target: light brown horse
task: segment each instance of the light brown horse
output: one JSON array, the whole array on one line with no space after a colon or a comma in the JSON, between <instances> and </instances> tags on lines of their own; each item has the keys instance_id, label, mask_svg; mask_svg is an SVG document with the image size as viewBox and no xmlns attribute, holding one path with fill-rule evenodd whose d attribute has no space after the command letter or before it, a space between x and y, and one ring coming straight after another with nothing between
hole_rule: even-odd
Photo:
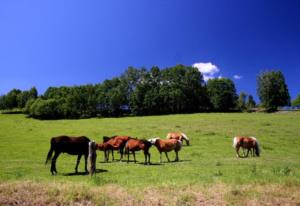
<instances>
[{"instance_id":1,"label":"light brown horse","mask_svg":"<svg viewBox=\"0 0 300 206\"><path fill-rule=\"evenodd\" d=\"M167 134L167 139L176 139L181 141L182 143L183 141L184 140L185 140L187 145L189 146L190 145L190 141L186 134L185 134L181 132L171 132Z\"/></svg>"},{"instance_id":2,"label":"light brown horse","mask_svg":"<svg viewBox=\"0 0 300 206\"><path fill-rule=\"evenodd\" d=\"M150 156L149 150L152 145L152 143L148 141L143 139L141 140L133 138L132 138L128 140L125 146L125 150L128 156L127 164L128 162L129 164L129 153L132 152L134 158L134 162L136 163L136 159L135 154L136 151L143 150L144 152L145 160L145 164L149 163L147 164L151 165L150 160L151 154ZM147 160L148 158L148 162Z\"/></svg>"},{"instance_id":3,"label":"light brown horse","mask_svg":"<svg viewBox=\"0 0 300 206\"><path fill-rule=\"evenodd\" d=\"M77 161L75 169L75 172L78 173L78 166L80 162L82 155L84 155L85 159L85 171L88 172L87 167L87 161L89 149L88 145L90 141L88 137L83 136L77 137L61 136L57 136L59 137L53 137L50 142L51 144L50 150L49 150L45 164L50 160L52 160L51 164L51 168L50 170L53 176L57 173L56 166L56 161L60 154L63 153L67 153L71 155L78 155ZM52 152L55 152L54 156L52 157Z\"/></svg>"},{"instance_id":4,"label":"light brown horse","mask_svg":"<svg viewBox=\"0 0 300 206\"><path fill-rule=\"evenodd\" d=\"M101 144L97 144L97 149L103 151L104 151L104 153L105 161L108 162L109 156L109 151L114 150L119 150L120 152L120 162L123 158L123 153L126 142L131 138L128 136L113 136L107 141ZM114 160L114 156L113 156L113 160ZM113 155L113 152L112 154Z\"/></svg>"},{"instance_id":5,"label":"light brown horse","mask_svg":"<svg viewBox=\"0 0 300 206\"><path fill-rule=\"evenodd\" d=\"M179 158L178 153L181 149L182 145L182 143L180 140L174 139L169 139L165 140L158 138L154 138L147 140L150 142L154 145L155 145L158 150L160 154L160 162L162 162L162 152L164 152L167 158L168 162L170 162L167 152L169 152L173 150L175 151L176 157L174 161L179 161Z\"/></svg>"},{"instance_id":6,"label":"light brown horse","mask_svg":"<svg viewBox=\"0 0 300 206\"><path fill-rule=\"evenodd\" d=\"M233 142L233 146L236 150L237 157L241 157L239 153L239 150L241 146L243 149L247 149L247 154L242 157L248 157L249 151L251 152L252 156L254 156L254 151L256 156L260 156L260 149L259 144L256 138L254 137L242 137L236 136L238 137L234 137Z\"/></svg>"}]
</instances>

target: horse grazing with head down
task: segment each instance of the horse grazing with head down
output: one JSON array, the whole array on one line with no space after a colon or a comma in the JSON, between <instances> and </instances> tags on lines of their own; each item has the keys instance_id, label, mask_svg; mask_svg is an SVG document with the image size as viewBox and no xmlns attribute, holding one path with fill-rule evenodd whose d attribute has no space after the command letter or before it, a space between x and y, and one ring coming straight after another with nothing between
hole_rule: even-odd
<instances>
[{"instance_id":1,"label":"horse grazing with head down","mask_svg":"<svg viewBox=\"0 0 300 206\"><path fill-rule=\"evenodd\" d=\"M106 138L105 142L101 144L97 144L97 149L103 151L104 151L105 161L108 162L109 156L109 151L118 150L120 151L120 162L123 158L124 149L126 142L131 138L128 136L112 136L114 137ZM113 161L114 159L113 153L112 151Z\"/></svg>"},{"instance_id":2,"label":"horse grazing with head down","mask_svg":"<svg viewBox=\"0 0 300 206\"><path fill-rule=\"evenodd\" d=\"M238 136L233 138L233 146L236 150L237 157L241 157L239 153L239 150L241 146L243 149L247 149L247 154L242 157L248 157L249 151L251 152L252 156L254 156L254 151L256 156L260 156L260 147L258 142L256 138L254 137L240 137Z\"/></svg>"},{"instance_id":3,"label":"horse grazing with head down","mask_svg":"<svg viewBox=\"0 0 300 206\"><path fill-rule=\"evenodd\" d=\"M181 141L182 143L183 141L184 140L185 140L187 145L189 146L190 145L190 141L186 134L185 134L181 132L171 132L167 134L167 139L176 139Z\"/></svg>"},{"instance_id":4,"label":"horse grazing with head down","mask_svg":"<svg viewBox=\"0 0 300 206\"><path fill-rule=\"evenodd\" d=\"M78 173L78 166L80 162L81 156L84 155L85 159L85 171L88 172L87 167L87 161L89 150L89 145L90 139L84 136L76 137L63 136L59 136L57 137L53 137L50 142L51 146L47 156L47 158L45 163L46 165L48 161L52 159L50 172L51 171L52 175L54 175L57 173L56 166L56 161L60 154L63 153L67 153L71 155L78 155L77 161L75 169L75 172ZM52 157L52 152L55 152L54 156Z\"/></svg>"},{"instance_id":5,"label":"horse grazing with head down","mask_svg":"<svg viewBox=\"0 0 300 206\"><path fill-rule=\"evenodd\" d=\"M138 139L132 138L128 140L125 146L125 152L127 153L128 157L127 163L129 163L129 155L130 151L132 152L134 159L134 161L136 164L135 151L143 150L144 152L145 160L145 164L149 163L147 164L151 165L150 160L151 154L150 156L149 150L152 145L152 143L144 139L140 140ZM148 158L148 162L147 160Z\"/></svg>"},{"instance_id":6,"label":"horse grazing with head down","mask_svg":"<svg viewBox=\"0 0 300 206\"><path fill-rule=\"evenodd\" d=\"M160 154L160 162L162 162L162 152L164 152L167 158L168 162L170 162L167 152L169 152L173 150L175 151L176 157L174 161L179 161L179 158L178 153L181 149L182 147L182 143L180 140L174 139L169 139L165 140L158 138L154 138L147 140L150 142L154 145L155 145L158 150Z\"/></svg>"}]
</instances>

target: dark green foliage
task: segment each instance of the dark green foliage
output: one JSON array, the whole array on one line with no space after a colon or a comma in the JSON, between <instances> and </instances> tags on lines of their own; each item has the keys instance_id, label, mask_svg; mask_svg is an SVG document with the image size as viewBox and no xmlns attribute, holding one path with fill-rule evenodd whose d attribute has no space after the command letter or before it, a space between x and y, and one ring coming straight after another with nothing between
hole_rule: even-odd
<instances>
[{"instance_id":1,"label":"dark green foliage","mask_svg":"<svg viewBox=\"0 0 300 206\"><path fill-rule=\"evenodd\" d=\"M243 92L241 92L238 98L238 109L242 111L245 111L247 109L246 104L246 102L247 94Z\"/></svg>"},{"instance_id":2,"label":"dark green foliage","mask_svg":"<svg viewBox=\"0 0 300 206\"><path fill-rule=\"evenodd\" d=\"M292 106L300 106L300 94L299 94L296 99L292 101Z\"/></svg>"},{"instance_id":3,"label":"dark green foliage","mask_svg":"<svg viewBox=\"0 0 300 206\"><path fill-rule=\"evenodd\" d=\"M271 71L269 72L264 72L259 75L257 79L258 86L257 91L259 97L263 107L264 107L269 111L276 111L278 106L283 106L290 105L290 97L287 86L285 82L285 79L281 71Z\"/></svg>"},{"instance_id":4,"label":"dark green foliage","mask_svg":"<svg viewBox=\"0 0 300 206\"><path fill-rule=\"evenodd\" d=\"M254 100L252 95L250 95L249 94L248 99L246 106L248 110L254 108L256 106L256 102Z\"/></svg>"},{"instance_id":5,"label":"dark green foliage","mask_svg":"<svg viewBox=\"0 0 300 206\"><path fill-rule=\"evenodd\" d=\"M46 100L39 98L35 100L30 107L29 111L29 115L35 118L42 119L56 119L61 117L61 112L60 105L61 105L59 101L55 99L48 99Z\"/></svg>"},{"instance_id":6,"label":"dark green foliage","mask_svg":"<svg viewBox=\"0 0 300 206\"><path fill-rule=\"evenodd\" d=\"M219 79L212 79L208 80L207 87L209 97L214 110L219 111L228 111L234 109L236 105L237 96L235 86L232 80L226 78L223 78Z\"/></svg>"}]
</instances>

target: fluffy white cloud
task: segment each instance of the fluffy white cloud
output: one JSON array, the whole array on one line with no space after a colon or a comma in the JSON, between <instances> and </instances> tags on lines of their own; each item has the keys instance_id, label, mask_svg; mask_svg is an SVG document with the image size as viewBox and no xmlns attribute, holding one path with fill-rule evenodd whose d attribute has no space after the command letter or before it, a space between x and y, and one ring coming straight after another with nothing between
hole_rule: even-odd
<instances>
[{"instance_id":1,"label":"fluffy white cloud","mask_svg":"<svg viewBox=\"0 0 300 206\"><path fill-rule=\"evenodd\" d=\"M210 62L205 63L201 62L197 63L194 63L192 66L198 69L203 75L204 81L206 81L210 79L216 78L215 75L220 71L218 67Z\"/></svg>"},{"instance_id":2,"label":"fluffy white cloud","mask_svg":"<svg viewBox=\"0 0 300 206\"><path fill-rule=\"evenodd\" d=\"M234 79L241 79L243 77L239 75L234 75L234 77L233 75Z\"/></svg>"}]
</instances>

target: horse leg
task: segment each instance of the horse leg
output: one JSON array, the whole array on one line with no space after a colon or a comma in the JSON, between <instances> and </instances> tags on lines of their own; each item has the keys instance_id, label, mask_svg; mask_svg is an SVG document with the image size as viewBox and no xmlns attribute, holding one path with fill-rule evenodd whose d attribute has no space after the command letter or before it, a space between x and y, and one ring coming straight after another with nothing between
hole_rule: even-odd
<instances>
[{"instance_id":1,"label":"horse leg","mask_svg":"<svg viewBox=\"0 0 300 206\"><path fill-rule=\"evenodd\" d=\"M81 156L83 155L79 154L77 160L76 166L75 169L75 173L78 173L78 166L80 162Z\"/></svg>"},{"instance_id":2,"label":"horse leg","mask_svg":"<svg viewBox=\"0 0 300 206\"><path fill-rule=\"evenodd\" d=\"M112 156L112 160L113 162L115 158L114 157L114 150L113 149L111 150Z\"/></svg>"},{"instance_id":3,"label":"horse leg","mask_svg":"<svg viewBox=\"0 0 300 206\"><path fill-rule=\"evenodd\" d=\"M60 154L61 153L56 151L53 158L52 159L51 166L51 170L50 170L53 176L54 175L57 173L56 166L56 161L58 157Z\"/></svg>"},{"instance_id":4,"label":"horse leg","mask_svg":"<svg viewBox=\"0 0 300 206\"><path fill-rule=\"evenodd\" d=\"M147 155L148 157L147 151L144 151L145 163L144 163L146 166L147 162Z\"/></svg>"},{"instance_id":5,"label":"horse leg","mask_svg":"<svg viewBox=\"0 0 300 206\"><path fill-rule=\"evenodd\" d=\"M127 150L127 156L128 158L127 163L129 163L129 152L130 152L128 148Z\"/></svg>"},{"instance_id":6,"label":"horse leg","mask_svg":"<svg viewBox=\"0 0 300 206\"><path fill-rule=\"evenodd\" d=\"M170 162L167 152L165 152L165 154L167 158L168 162Z\"/></svg>"},{"instance_id":7,"label":"horse leg","mask_svg":"<svg viewBox=\"0 0 300 206\"><path fill-rule=\"evenodd\" d=\"M84 155L85 161L85 172L88 173L87 164L88 155L86 154ZM95 166L94 164L93 166ZM93 156L93 158L94 158L94 157Z\"/></svg>"},{"instance_id":8,"label":"horse leg","mask_svg":"<svg viewBox=\"0 0 300 206\"><path fill-rule=\"evenodd\" d=\"M238 145L236 148L236 156L239 157L240 157L239 151L240 147Z\"/></svg>"},{"instance_id":9,"label":"horse leg","mask_svg":"<svg viewBox=\"0 0 300 206\"><path fill-rule=\"evenodd\" d=\"M120 160L119 160L120 162L123 158L123 148L120 148Z\"/></svg>"},{"instance_id":10,"label":"horse leg","mask_svg":"<svg viewBox=\"0 0 300 206\"><path fill-rule=\"evenodd\" d=\"M151 162L150 161L151 155L148 150L148 163L150 166Z\"/></svg>"},{"instance_id":11,"label":"horse leg","mask_svg":"<svg viewBox=\"0 0 300 206\"><path fill-rule=\"evenodd\" d=\"M132 151L134 159L135 164L136 162L135 151Z\"/></svg>"},{"instance_id":12,"label":"horse leg","mask_svg":"<svg viewBox=\"0 0 300 206\"><path fill-rule=\"evenodd\" d=\"M162 152L160 152L160 163L162 163Z\"/></svg>"},{"instance_id":13,"label":"horse leg","mask_svg":"<svg viewBox=\"0 0 300 206\"><path fill-rule=\"evenodd\" d=\"M248 148L246 157L248 157L250 149Z\"/></svg>"},{"instance_id":14,"label":"horse leg","mask_svg":"<svg viewBox=\"0 0 300 206\"><path fill-rule=\"evenodd\" d=\"M179 161L178 152L179 151L175 151L176 155L175 161Z\"/></svg>"}]
</instances>

